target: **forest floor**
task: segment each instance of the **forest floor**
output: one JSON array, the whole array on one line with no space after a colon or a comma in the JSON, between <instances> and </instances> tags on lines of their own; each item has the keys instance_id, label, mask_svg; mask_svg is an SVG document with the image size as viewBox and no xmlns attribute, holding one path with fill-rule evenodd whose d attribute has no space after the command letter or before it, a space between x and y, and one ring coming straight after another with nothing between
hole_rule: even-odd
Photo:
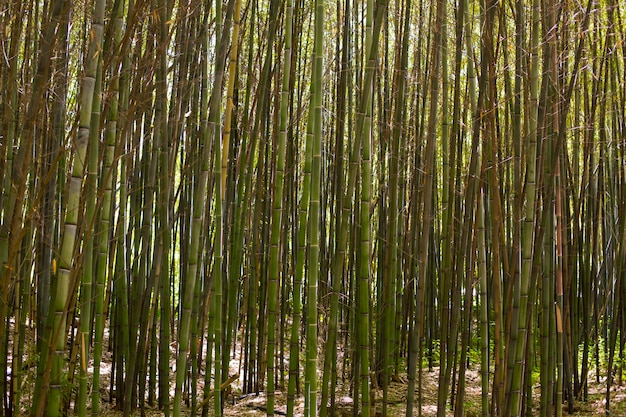
<instances>
[{"instance_id":1,"label":"forest floor","mask_svg":"<svg viewBox=\"0 0 626 417\"><path fill-rule=\"evenodd\" d=\"M240 378L236 378L229 387L224 406L224 416L233 417L262 416L266 415L266 398L264 393L243 395ZM598 380L592 368L588 381L589 398L586 402L575 401L572 414L567 413L567 404L564 405L564 415L569 416L588 417L605 416L606 377L602 375ZM437 416L437 399L439 368L435 366L432 370L424 369L423 374L421 404L421 415L425 417ZM406 374L401 374L390 383L387 404L387 415L391 417L404 417L406 413L406 404L408 385ZM105 350L100 368L101 384L101 415L107 417L121 417L122 413L115 406L115 401L110 400L109 393L112 359L111 353ZM477 365L466 371L465 417L480 416L481 392L481 379ZM341 417L353 416L354 399L350 395L348 382L342 385L340 381L336 395L335 415ZM626 416L626 378L621 386L615 382L611 388L611 415ZM32 383L36 377L36 366L29 366L23 384L22 410L27 412L34 398ZM275 396L276 416L284 415L286 410L286 392L277 390ZM382 389L374 389L376 412L371 415L382 416ZM304 402L301 396L296 399L295 416L303 416ZM163 416L163 413L146 405L145 416L152 417ZM239 358L232 358L230 375L238 374ZM538 407L540 395L540 388L537 384L534 388L534 405ZM171 394L172 400L174 395L175 363L172 361ZM31 349L27 354L26 362L34 362L27 357L34 355ZM449 408L445 416L454 416L454 412ZM418 415L416 391L415 400L416 407L413 414ZM72 411L74 404L70 404L69 416L75 415ZM108 334L105 330L105 346L108 346ZM198 387L198 394L202 393L203 389L201 382ZM191 416L191 410L185 409L184 415ZM172 358L175 358L175 346L172 346ZM31 339L26 345L35 348ZM92 373L93 367L89 366L88 373ZM139 410L132 415L141 416ZM539 416L539 411L535 410L534 415ZM203 398L198 398L199 404Z\"/></svg>"},{"instance_id":2,"label":"forest floor","mask_svg":"<svg viewBox=\"0 0 626 417\"><path fill-rule=\"evenodd\" d=\"M585 402L575 401L572 414L567 414L567 404L564 405L564 415L569 415L583 417L605 416L605 400L606 384L603 379L598 383L590 378L589 385L589 400ZM421 415L425 417L437 416L437 399L439 367L432 370L424 370L423 374ZM265 397L261 394L257 396L248 396L239 401L234 401L231 397L225 409L225 416L231 417L254 416L265 416ZM481 415L481 382L480 375L477 370L471 369L466 373L465 417L477 417ZM397 380L390 383L387 404L387 415L391 417L402 417L406 415L407 382L406 375L401 375ZM614 385L611 390L611 407L613 415L626 415L626 384L622 386ZM340 390L337 395L336 416L343 417L353 416L353 400L346 391ZM286 395L278 391L276 395L277 410L281 415L286 409ZM376 416L382 416L382 390L375 390ZM536 386L534 399L538 407L540 386ZM295 414L302 415L303 407L301 398ZM448 409L445 416L454 416L453 410ZM413 415L418 416L418 409L415 408ZM533 414L539 416L538 408ZM415 396L416 405L418 392Z\"/></svg>"},{"instance_id":3,"label":"forest floor","mask_svg":"<svg viewBox=\"0 0 626 417\"><path fill-rule=\"evenodd\" d=\"M260 417L266 415L266 399L263 393L243 396L239 387L234 383L233 388L226 400L224 411L224 417ZM593 378L589 382L589 400L585 402L575 401L573 413L568 414L566 403L564 407L564 416L588 417L605 416L605 397L606 385L604 380L599 383ZM423 376L421 415L425 417L437 416L437 409L438 367L431 371L425 370ZM387 415L391 417L404 417L406 412L407 383L405 378L399 377L400 381L392 381L389 387ZM481 415L480 410L481 394L479 373L475 370L468 370L467 375L465 410L465 417L477 417ZM626 415L626 385L621 386L613 385L612 390L612 415ZM353 399L341 388L337 395L335 415L339 417L353 417ZM286 392L277 391L275 397L276 404L275 413L278 416L284 415L286 410ZM382 390L376 390L376 416L382 416ZM295 415L302 416L304 408L303 398L299 397L296 402ZM120 417L121 413L105 406L105 417ZM152 417L163 416L161 412L151 409L146 409L146 416ZM538 407L539 395L539 386L535 390L535 402ZM454 416L454 412L448 408L446 416ZM184 415L191 416L191 412L187 410ZM412 415L418 416L417 407ZM539 411L535 410L534 415L539 416ZM135 417L141 414L136 412Z\"/></svg>"},{"instance_id":4,"label":"forest floor","mask_svg":"<svg viewBox=\"0 0 626 417\"><path fill-rule=\"evenodd\" d=\"M241 380L237 379L232 384L225 399L224 410L224 417L261 417L267 414L265 393L243 395L241 388ZM587 402L575 401L572 414L567 412L567 404L564 404L564 416L588 417L605 416L606 377L601 377L598 383L593 370L589 374L588 387L589 396ZM421 412L422 417L437 416L437 399L439 368L435 367L431 370L423 369ZM481 380L478 366L466 370L465 417L481 417ZM392 417L404 417L406 413L406 404L408 385L406 374L402 374L390 383L387 404L387 416ZM339 385L336 395L335 415L339 417L352 417L354 401L349 392L349 384ZM611 390L611 415L626 416L626 379L621 386L614 382ZM286 392L277 390L275 394L275 415L280 416L286 414ZM382 389L374 389L376 413L372 412L372 416L382 416ZM296 398L295 415L301 417L304 413L304 401L302 396ZM539 416L540 385L535 385L534 393L535 416ZM121 413L104 404L105 417L121 417ZM149 417L163 416L162 412L152 409L147 409L145 415ZM237 374L238 360L234 359L231 363L231 375ZM413 415L418 417L417 400L417 390L415 396L416 406ZM446 412L447 417L454 416L454 411L449 408ZM188 408L184 415L191 416L191 412ZM202 392L202 387L198 387L198 393ZM102 378L107 379L106 371ZM102 384L108 386L108 380ZM134 416L141 416L138 411Z\"/></svg>"}]
</instances>

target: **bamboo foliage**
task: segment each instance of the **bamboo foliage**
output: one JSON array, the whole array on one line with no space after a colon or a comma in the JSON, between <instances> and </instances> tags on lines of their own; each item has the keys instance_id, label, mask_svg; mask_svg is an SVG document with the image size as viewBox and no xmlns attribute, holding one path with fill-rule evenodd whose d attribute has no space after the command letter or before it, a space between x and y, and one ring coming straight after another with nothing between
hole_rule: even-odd
<instances>
[{"instance_id":1,"label":"bamboo foliage","mask_svg":"<svg viewBox=\"0 0 626 417\"><path fill-rule=\"evenodd\" d=\"M591 397L589 386L605 380L605 411L614 411L613 385L623 382L624 344L624 131L625 107L623 6L612 0L579 4L550 1L517 2L373 1L358 2L141 0L128 1L0 0L0 57L0 197L0 415L99 415L113 406L126 415L153 406L168 415L222 413L237 396L262 395L266 414L334 415L350 395L354 415L392 414L395 388L406 390L406 415L421 415L426 405L436 405L438 415L479 413L484 416L559 415ZM481 401L469 401L467 389L479 369ZM436 403L422 393L426 378L438 378Z\"/></svg>"}]
</instances>

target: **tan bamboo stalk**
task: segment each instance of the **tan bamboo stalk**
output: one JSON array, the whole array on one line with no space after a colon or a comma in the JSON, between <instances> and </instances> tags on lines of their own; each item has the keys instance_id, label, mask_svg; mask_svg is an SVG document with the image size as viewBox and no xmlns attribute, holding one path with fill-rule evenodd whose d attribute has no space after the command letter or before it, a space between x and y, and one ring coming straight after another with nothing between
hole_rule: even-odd
<instances>
[{"instance_id":1,"label":"tan bamboo stalk","mask_svg":"<svg viewBox=\"0 0 626 417\"><path fill-rule=\"evenodd\" d=\"M75 247L80 209L79 202L86 163L86 158L91 130L92 108L95 95L100 93L96 89L96 76L102 57L98 52L102 47L104 24L104 1L100 0L95 3L87 58L85 62L85 75L82 80L79 100L81 105L79 127L75 143L75 152L71 175L64 230L62 237L58 276L57 291L54 297L54 319L52 345L54 350L52 355L48 358L52 363L52 369L47 410L47 415L53 417L59 414L61 409L63 384L63 355L66 346L65 337L67 314L67 304L70 296L71 278L72 271L76 266Z\"/></svg>"}]
</instances>

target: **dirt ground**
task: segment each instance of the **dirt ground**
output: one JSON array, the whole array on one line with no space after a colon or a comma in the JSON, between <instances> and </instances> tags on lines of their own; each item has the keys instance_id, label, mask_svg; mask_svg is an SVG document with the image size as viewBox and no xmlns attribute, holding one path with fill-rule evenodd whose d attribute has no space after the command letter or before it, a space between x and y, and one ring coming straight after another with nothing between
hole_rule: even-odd
<instances>
[{"instance_id":1,"label":"dirt ground","mask_svg":"<svg viewBox=\"0 0 626 417\"><path fill-rule=\"evenodd\" d=\"M240 378L235 378L230 387L230 392L225 401L224 416L229 417L261 416L266 415L266 399L263 393L248 395L243 395ZM564 415L583 417L605 416L606 378L602 375L598 383L593 370L588 379L589 397L587 402L575 402L572 415L567 413L567 407L564 407ZM421 402L421 415L425 417L435 416L437 412L437 394L439 369L435 368L431 371L424 369L423 374ZM405 417L408 385L406 375L401 375L393 380L389 387L387 415L391 417ZM465 417L480 416L481 392L481 379L477 368L467 369L466 380ZM108 400L112 358L110 353L105 350L100 370L101 378L101 415L108 417L119 417L123 414ZM34 344L30 343L25 362L34 365L29 367L23 382L22 410L27 414L34 396L32 390L36 369L33 350ZM335 415L341 417L353 416L354 401L347 386L339 386L336 396ZM626 377L623 385L613 384L611 391L611 415L626 416ZM286 393L278 390L275 395L276 415L284 415L286 410ZM382 390L375 390L376 415L382 415ZM150 417L163 416L162 412L146 405L144 414ZM303 397L299 397L296 402L295 415L302 416L304 409ZM237 374L240 359L236 357L231 360L231 375ZM540 388L537 384L534 388L534 402L538 407ZM171 381L175 380L174 370L176 365L172 363L172 374ZM448 408L445 416L454 416L454 412ZM415 394L416 407L413 414L417 416L419 411ZM171 394L172 400L174 395L174 383L171 382ZM175 347L172 347L172 358L176 357ZM185 410L184 415L191 416L191 410ZM72 416L73 405L71 403L69 415ZM198 392L202 393L203 387L198 386ZM134 416L140 416L141 412L137 410ZM88 371L92 372L93 368L89 367ZM203 400L199 397L198 404ZM539 415L538 411L533 414Z\"/></svg>"},{"instance_id":2,"label":"dirt ground","mask_svg":"<svg viewBox=\"0 0 626 417\"><path fill-rule=\"evenodd\" d=\"M266 399L263 393L242 396L238 381L234 381L231 393L227 397L223 416L229 417L262 416L266 415ZM597 383L594 378L590 378L589 385L589 400L585 402L575 402L573 414L568 414L566 404L564 410L564 415L569 416L588 417L605 416L605 395L606 385L604 379ZM423 377L421 415L425 417L437 416L437 408L438 368L431 371L424 370ZM389 388L387 414L391 417L404 417L406 413L407 385L405 376L400 376L396 381L392 381ZM480 376L476 370L468 370L467 377L465 408L465 417L471 417L480 416L480 403L481 399L480 382ZM611 406L613 415L626 415L626 386L614 385L612 389L612 402ZM336 397L336 404L335 415L341 417L353 416L353 408L354 400L342 388ZM284 415L286 411L286 392L277 391L275 397L276 405L275 412L277 416ZM376 390L376 416L382 416L382 390ZM295 412L295 416L302 416L304 408L303 400L301 396L297 401ZM106 417L119 417L121 413L107 408L105 404ZM146 415L152 417L163 416L158 410L146 409ZM539 386L535 390L535 402L538 407L539 395ZM448 408L445 416L454 416L454 412ZM191 412L187 410L184 415L191 416ZM417 407L412 415L418 416ZM538 409L533 415L539 415ZM139 411L135 415L140 416Z\"/></svg>"},{"instance_id":3,"label":"dirt ground","mask_svg":"<svg viewBox=\"0 0 626 417\"><path fill-rule=\"evenodd\" d=\"M565 406L564 415L586 417L605 416L605 395L606 385L604 380L598 384L595 380L589 382L589 399L586 403L582 402L575 402L573 414L568 414ZM437 415L438 368L423 372L421 415L427 417ZM262 394L258 396L250 396L234 403L230 401L225 410L225 416L233 417L248 416L260 416L265 415L265 398ZM392 417L406 416L407 383L405 377L401 376L398 381L392 381L389 387L388 402L388 415ZM467 374L467 378L465 406L465 417L481 416L480 405L481 401L480 378L479 373L471 369ZM619 386L615 385L612 389L612 408L615 415L626 415L626 386ZM342 417L353 416L353 399L348 395L337 396L336 415ZM277 412L285 411L286 396L279 392L276 396ZM376 390L376 415L382 415L382 390ZM537 386L535 392L535 402L538 407L539 395L539 387ZM297 415L302 415L302 406L301 401L296 411ZM445 416L454 416L454 412L448 408ZM417 416L419 411L415 408L413 415ZM535 415L540 415L537 409ZM417 402L417 392L415 398Z\"/></svg>"}]
</instances>

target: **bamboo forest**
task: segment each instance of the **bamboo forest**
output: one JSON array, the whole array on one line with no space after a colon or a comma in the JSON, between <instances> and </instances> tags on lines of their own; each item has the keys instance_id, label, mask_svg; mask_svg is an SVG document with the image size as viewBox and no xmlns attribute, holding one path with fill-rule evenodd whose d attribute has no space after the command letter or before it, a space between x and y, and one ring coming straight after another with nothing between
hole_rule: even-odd
<instances>
[{"instance_id":1,"label":"bamboo forest","mask_svg":"<svg viewBox=\"0 0 626 417\"><path fill-rule=\"evenodd\" d=\"M626 4L615 0L0 0L0 416L17 416L385 416L626 416Z\"/></svg>"}]
</instances>

